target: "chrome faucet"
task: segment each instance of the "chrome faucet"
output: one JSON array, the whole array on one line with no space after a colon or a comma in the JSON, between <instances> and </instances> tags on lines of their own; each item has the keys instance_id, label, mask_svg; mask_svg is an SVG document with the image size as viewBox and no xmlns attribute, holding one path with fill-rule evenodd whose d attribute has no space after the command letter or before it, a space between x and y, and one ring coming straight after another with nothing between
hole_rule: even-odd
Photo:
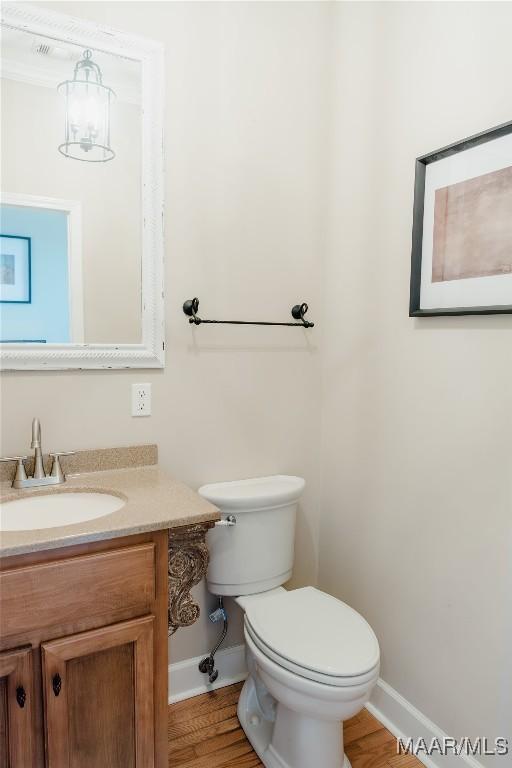
<instances>
[{"instance_id":1,"label":"chrome faucet","mask_svg":"<svg viewBox=\"0 0 512 768\"><path fill-rule=\"evenodd\" d=\"M24 463L28 456L19 456L0 458L0 461L7 462L12 461L16 462L16 471L11 487L19 489L58 484L65 482L66 478L60 463L60 456L73 455L75 451L59 452L55 452L49 454L53 461L50 474L46 474L43 462L43 458L41 444L41 426L38 418L34 418L32 422L32 437L31 446L34 450L34 471L31 477L27 476Z\"/></svg>"}]
</instances>

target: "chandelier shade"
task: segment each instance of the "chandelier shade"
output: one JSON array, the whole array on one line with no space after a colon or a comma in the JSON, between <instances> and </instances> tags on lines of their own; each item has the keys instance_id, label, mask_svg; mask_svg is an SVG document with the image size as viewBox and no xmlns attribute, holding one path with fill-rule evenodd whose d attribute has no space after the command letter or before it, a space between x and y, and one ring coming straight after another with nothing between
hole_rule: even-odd
<instances>
[{"instance_id":1,"label":"chandelier shade","mask_svg":"<svg viewBox=\"0 0 512 768\"><path fill-rule=\"evenodd\" d=\"M103 85L101 69L92 59L92 51L86 50L75 66L73 79L60 83L57 89L65 98L65 141L57 147L64 156L74 159L89 162L106 162L116 157L110 143L110 112L115 93L110 87Z\"/></svg>"}]
</instances>

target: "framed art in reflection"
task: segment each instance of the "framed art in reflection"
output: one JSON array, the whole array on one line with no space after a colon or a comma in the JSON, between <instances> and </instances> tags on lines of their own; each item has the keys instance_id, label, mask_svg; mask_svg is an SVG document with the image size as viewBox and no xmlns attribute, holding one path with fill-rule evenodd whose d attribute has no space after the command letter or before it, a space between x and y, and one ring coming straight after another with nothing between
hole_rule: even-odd
<instances>
[{"instance_id":1,"label":"framed art in reflection","mask_svg":"<svg viewBox=\"0 0 512 768\"><path fill-rule=\"evenodd\" d=\"M31 303L31 238L27 237L1 234L0 239L0 303Z\"/></svg>"},{"instance_id":2,"label":"framed art in reflection","mask_svg":"<svg viewBox=\"0 0 512 768\"><path fill-rule=\"evenodd\" d=\"M410 296L410 316L512 313L512 121L417 159L416 166Z\"/></svg>"}]
</instances>

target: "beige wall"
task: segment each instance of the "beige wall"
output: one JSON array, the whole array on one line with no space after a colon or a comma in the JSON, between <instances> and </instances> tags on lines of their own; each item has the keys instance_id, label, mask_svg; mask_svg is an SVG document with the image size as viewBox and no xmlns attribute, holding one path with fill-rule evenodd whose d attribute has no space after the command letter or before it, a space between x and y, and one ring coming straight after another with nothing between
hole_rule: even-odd
<instances>
[{"instance_id":1,"label":"beige wall","mask_svg":"<svg viewBox=\"0 0 512 768\"><path fill-rule=\"evenodd\" d=\"M167 364L164 371L45 373L8 374L2 377L2 455L27 449L32 415L41 417L45 447L62 449L157 441L163 467L195 488L206 482L271 473L297 473L307 478L308 490L300 510L295 583L313 582L316 577L320 403L318 345L322 327L312 333L290 328L190 327L181 310L183 300L199 295L204 316L287 320L292 304L306 299L312 318L321 311L319 257L323 245L319 213L325 206L325 115L329 74L325 40L328 27L325 7L306 4L143 3L57 3L52 8L164 41L166 48L166 253L166 310ZM205 652L218 630L204 616L200 626L178 632L171 645L174 660ZM147 381L153 384L153 417L134 420L130 415L130 384ZM239 619L228 641L235 644L241 637ZM205 608L211 606L211 598L201 600Z\"/></svg>"},{"instance_id":2,"label":"beige wall","mask_svg":"<svg viewBox=\"0 0 512 768\"><path fill-rule=\"evenodd\" d=\"M319 562L319 586L346 600L365 615L376 631L382 650L382 678L452 736L511 735L512 558L512 316L415 319L407 318L414 157L511 119L510 95L512 3L379 3L340 6L335 30L336 72L330 243L325 271L323 373L323 496Z\"/></svg>"},{"instance_id":3,"label":"beige wall","mask_svg":"<svg viewBox=\"0 0 512 768\"><path fill-rule=\"evenodd\" d=\"M106 163L89 163L67 159L58 152L57 147L63 141L64 111L63 99L56 89L2 78L1 85L2 127L2 191L81 201L84 327L84 341L88 343L139 343L141 339L141 118L139 105L115 100L112 110L112 143L117 157Z\"/></svg>"},{"instance_id":4,"label":"beige wall","mask_svg":"<svg viewBox=\"0 0 512 768\"><path fill-rule=\"evenodd\" d=\"M166 221L166 298L168 362L164 372L10 374L3 377L3 451L26 450L32 414L42 417L46 445L57 449L158 441L164 468L196 487L203 482L275 472L303 473L309 485L300 512L295 583L315 583L319 559L319 586L350 602L371 621L382 645L382 677L440 726L455 736L509 733L511 665L509 649L512 626L511 521L512 317L413 319L407 317L414 157L510 118L511 3L251 4L145 4L142 16L138 4L108 3L55 3L52 7L165 40L167 64ZM285 329L189 328L181 313L182 300L198 294L205 316L282 317L296 300L307 300L318 326L311 334ZM213 635L204 616L200 626L177 634L172 643L174 660L205 652ZM153 416L148 420L129 417L131 382L153 382ZM228 642L240 639L238 621ZM323 521L317 554L320 507Z\"/></svg>"}]
</instances>

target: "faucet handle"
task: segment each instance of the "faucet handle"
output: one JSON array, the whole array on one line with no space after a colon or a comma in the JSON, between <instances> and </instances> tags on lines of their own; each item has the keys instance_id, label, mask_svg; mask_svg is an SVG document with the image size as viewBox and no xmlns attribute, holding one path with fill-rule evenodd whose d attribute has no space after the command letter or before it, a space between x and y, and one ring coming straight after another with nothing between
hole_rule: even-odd
<instances>
[{"instance_id":1,"label":"faucet handle","mask_svg":"<svg viewBox=\"0 0 512 768\"><path fill-rule=\"evenodd\" d=\"M62 469L60 461L60 457L63 456L74 455L77 451L62 451L60 452L51 452L49 455L53 460L50 476L57 478L59 482L64 482L66 478Z\"/></svg>"},{"instance_id":2,"label":"faucet handle","mask_svg":"<svg viewBox=\"0 0 512 768\"><path fill-rule=\"evenodd\" d=\"M27 456L16 456L12 457L0 457L0 462L17 462L16 471L15 475L13 479L13 484L18 481L22 481L27 480L26 470L25 469L24 462L27 458Z\"/></svg>"}]
</instances>

